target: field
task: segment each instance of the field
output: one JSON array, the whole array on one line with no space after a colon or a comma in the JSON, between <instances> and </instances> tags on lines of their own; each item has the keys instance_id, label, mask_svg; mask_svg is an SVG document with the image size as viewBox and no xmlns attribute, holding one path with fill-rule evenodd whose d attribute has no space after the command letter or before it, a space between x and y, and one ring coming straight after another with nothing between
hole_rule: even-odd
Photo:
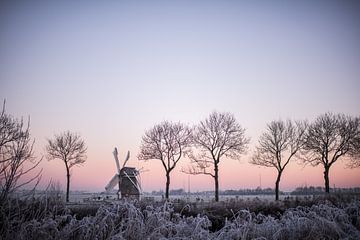
<instances>
[{"instance_id":1,"label":"field","mask_svg":"<svg viewBox=\"0 0 360 240\"><path fill-rule=\"evenodd\" d=\"M188 202L183 199L174 200L170 202L148 200L136 201L101 201L67 204L50 194L35 198L13 199L6 202L1 208L1 239L359 239L360 233L360 201L358 196L333 195L325 197L291 198L276 202L268 199L254 198L242 199L238 198L226 199L218 203L206 201Z\"/></svg>"},{"instance_id":2,"label":"field","mask_svg":"<svg viewBox=\"0 0 360 240\"><path fill-rule=\"evenodd\" d=\"M107 194L103 193L77 192L72 192L70 195L70 202L82 203L88 201L95 201L102 200L106 199L113 200L117 199L117 195L115 193ZM194 193L190 195L185 194L181 195L170 195L169 197L171 201L176 201L180 200L190 202L211 202L215 199L213 194L201 194L203 193L195 194ZM258 194L256 195L219 195L220 201L225 201L233 199L237 200L241 199L244 200L257 198L265 200L274 200L274 194ZM162 195L146 194L141 195L141 199L151 199L156 202L164 200ZM306 195L297 195L283 194L279 196L280 201L289 198L302 198Z\"/></svg>"}]
</instances>

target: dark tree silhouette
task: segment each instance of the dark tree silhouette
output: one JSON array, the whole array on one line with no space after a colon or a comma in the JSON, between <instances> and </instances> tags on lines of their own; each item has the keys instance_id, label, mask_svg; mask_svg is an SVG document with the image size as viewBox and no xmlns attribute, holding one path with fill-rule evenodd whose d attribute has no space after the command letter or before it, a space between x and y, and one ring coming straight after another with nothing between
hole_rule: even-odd
<instances>
[{"instance_id":1,"label":"dark tree silhouette","mask_svg":"<svg viewBox=\"0 0 360 240\"><path fill-rule=\"evenodd\" d=\"M165 198L168 199L169 197L170 175L171 171L175 168L180 159L188 152L190 145L191 141L191 131L188 127L183 124L179 123L174 123L167 121L163 121L144 133L146 134L142 137L142 141L138 158L140 160L154 160L152 159L160 160L165 170L166 176L166 185Z\"/></svg>"},{"instance_id":2,"label":"dark tree silhouette","mask_svg":"<svg viewBox=\"0 0 360 240\"><path fill-rule=\"evenodd\" d=\"M193 131L192 140L195 150L189 156L194 165L186 172L190 174L204 174L213 177L215 185L215 201L219 201L219 164L222 158L239 159L241 154L245 153L245 151L250 140L245 137L245 130L236 120L233 114L213 112L209 116L208 118L198 124ZM213 171L208 169L212 166L214 167Z\"/></svg>"},{"instance_id":3,"label":"dark tree silhouette","mask_svg":"<svg viewBox=\"0 0 360 240\"><path fill-rule=\"evenodd\" d=\"M332 165L341 158L347 159L353 167L358 166L359 157L360 121L359 117L356 118L342 114L325 113L316 118L314 122L309 126L304 147L305 153L304 161L314 166L321 164L324 168L325 192L330 193L329 172Z\"/></svg>"},{"instance_id":4,"label":"dark tree silhouette","mask_svg":"<svg viewBox=\"0 0 360 240\"><path fill-rule=\"evenodd\" d=\"M261 166L268 167L273 167L277 169L277 178L275 184L275 199L278 200L279 198L279 185L283 171L290 161L299 151L303 146L306 133L307 126L306 122L297 122L293 123L292 121L288 120L285 122L281 120L277 121L273 121L267 125L266 131L262 133L259 140L258 145L252 158L250 161L250 163Z\"/></svg>"},{"instance_id":5,"label":"dark tree silhouette","mask_svg":"<svg viewBox=\"0 0 360 240\"><path fill-rule=\"evenodd\" d=\"M6 114L5 109L5 100L0 115L0 206L7 199L9 195L19 188L31 183L35 183L35 187L40 179L41 170L35 173L35 168L38 166L42 159L36 161L33 155L33 146L34 142L30 137L30 121L25 127L23 120L16 119L10 115Z\"/></svg>"},{"instance_id":6,"label":"dark tree silhouette","mask_svg":"<svg viewBox=\"0 0 360 240\"><path fill-rule=\"evenodd\" d=\"M80 135L67 131L59 135L55 135L54 139L47 139L48 143L46 147L47 156L48 160L59 159L63 161L65 165L66 169L67 179L66 198L66 202L69 202L70 177L70 171L72 167L78 165L82 165L86 160L86 153L87 149L85 145L85 142L81 139Z\"/></svg>"},{"instance_id":7,"label":"dark tree silhouette","mask_svg":"<svg viewBox=\"0 0 360 240\"><path fill-rule=\"evenodd\" d=\"M351 156L348 160L347 166L351 168L356 168L360 167L360 134L356 134L353 141L352 147L351 147L349 155ZM360 133L360 117L357 117L353 119L354 123L354 129L357 125L357 128L356 132L359 133Z\"/></svg>"}]
</instances>

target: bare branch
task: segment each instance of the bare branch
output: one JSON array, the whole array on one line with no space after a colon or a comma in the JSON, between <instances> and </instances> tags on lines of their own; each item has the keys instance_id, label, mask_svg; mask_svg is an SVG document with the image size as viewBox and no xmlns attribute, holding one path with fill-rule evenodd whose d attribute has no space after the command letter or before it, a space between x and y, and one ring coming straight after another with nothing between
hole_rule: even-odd
<instances>
[{"instance_id":1,"label":"bare branch","mask_svg":"<svg viewBox=\"0 0 360 240\"><path fill-rule=\"evenodd\" d=\"M307 123L298 121L294 123L290 120L285 121L280 120L276 121L273 121L268 124L265 132L261 135L257 146L255 152L250 161L251 164L267 167L273 167L277 169L278 175L276 182L275 190L276 194L276 200L278 200L279 186L281 175L285 168L289 163L292 158L300 151L304 144Z\"/></svg>"},{"instance_id":2,"label":"bare branch","mask_svg":"<svg viewBox=\"0 0 360 240\"><path fill-rule=\"evenodd\" d=\"M209 116L208 118L201 122L194 128L193 133L192 140L195 150L189 154L191 160L194 167L193 171L189 171L190 174L203 174L212 176L215 180L215 200L218 201L218 165L222 158L239 159L241 155L245 153L249 140L249 139L245 137L245 130L236 120L233 114L213 112ZM208 169L213 166L213 170Z\"/></svg>"},{"instance_id":3,"label":"bare branch","mask_svg":"<svg viewBox=\"0 0 360 240\"><path fill-rule=\"evenodd\" d=\"M46 147L47 156L48 160L59 159L63 161L65 165L67 174L67 182L66 201L69 202L69 196L70 174L70 170L73 166L77 166L81 165L85 162L87 157L86 155L87 149L84 140L82 140L80 135L69 131L67 131L55 136L54 139L47 139L48 143Z\"/></svg>"},{"instance_id":4,"label":"bare branch","mask_svg":"<svg viewBox=\"0 0 360 240\"><path fill-rule=\"evenodd\" d=\"M306 141L304 146L305 162L309 163L315 166L321 164L324 168L325 187L327 192L329 192L329 175L328 175L330 167L341 158L347 159L349 167L356 167L360 166L359 161L360 122L359 117L353 117L342 114L325 113L316 118L314 122L309 127L306 137Z\"/></svg>"},{"instance_id":5,"label":"bare branch","mask_svg":"<svg viewBox=\"0 0 360 240\"><path fill-rule=\"evenodd\" d=\"M245 137L245 129L241 127L232 114L228 113L222 113L214 112L205 120L200 122L198 126L195 127L193 134L193 143L198 154L192 153L189 156L193 163L198 164L201 169L202 165L202 161L207 160L211 159L214 164L218 164L223 156L233 159L239 159L241 155L245 153L249 140L249 139ZM209 168L211 165L207 165Z\"/></svg>"},{"instance_id":6,"label":"bare branch","mask_svg":"<svg viewBox=\"0 0 360 240\"><path fill-rule=\"evenodd\" d=\"M41 173L41 170L33 176L33 171L37 168L42 159L35 161L33 155L33 148L34 142L30 137L30 118L28 121L27 126L24 127L24 123L22 119L18 120L5 113L5 102L4 100L3 108L0 115L0 203L4 201L9 195L17 189L34 182L39 181ZM19 183L21 179L29 179L22 183Z\"/></svg>"},{"instance_id":7,"label":"bare branch","mask_svg":"<svg viewBox=\"0 0 360 240\"><path fill-rule=\"evenodd\" d=\"M215 175L210 172L207 172L207 167L202 167L198 165L199 166L189 166L188 169L183 169L180 171L187 174L196 175L200 175L200 174L204 175L208 175L214 178L215 178Z\"/></svg>"},{"instance_id":8,"label":"bare branch","mask_svg":"<svg viewBox=\"0 0 360 240\"><path fill-rule=\"evenodd\" d=\"M48 160L60 159L70 168L74 166L83 164L86 160L86 153L87 149L85 145L85 142L81 139L80 135L67 131L59 135L55 135L55 139L48 139L48 144L46 147L47 156Z\"/></svg>"},{"instance_id":9,"label":"bare branch","mask_svg":"<svg viewBox=\"0 0 360 240\"><path fill-rule=\"evenodd\" d=\"M165 170L167 178L166 191L166 198L168 198L168 193L170 181L170 173L176 166L180 159L184 156L188 154L191 141L191 130L186 126L180 123L175 123L164 121L145 132L144 136L142 137L142 141L140 149L140 153L138 155L138 159L147 161L150 160L160 160Z\"/></svg>"}]
</instances>

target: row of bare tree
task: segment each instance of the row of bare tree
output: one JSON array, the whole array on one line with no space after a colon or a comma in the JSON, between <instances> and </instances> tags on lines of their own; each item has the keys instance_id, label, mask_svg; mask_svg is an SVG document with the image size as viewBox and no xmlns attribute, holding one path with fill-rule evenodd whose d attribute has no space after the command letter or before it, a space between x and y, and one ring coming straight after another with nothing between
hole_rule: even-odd
<instances>
[{"instance_id":1,"label":"row of bare tree","mask_svg":"<svg viewBox=\"0 0 360 240\"><path fill-rule=\"evenodd\" d=\"M268 123L265 131L261 134L250 161L253 164L266 167L274 167L277 171L277 176L275 184L276 201L279 199L279 184L285 168L292 160L299 160L304 164L310 164L314 166L323 165L326 192L330 193L329 172L331 166L340 159L346 159L349 167L360 167L360 117L354 117L341 114L326 113L319 116L312 122L303 121L279 120ZM245 129L238 123L233 114L213 112L203 121L191 128L182 123L165 121L146 131L143 137L138 158L140 160L160 160L166 173L166 186L165 197L169 199L170 175L181 158L187 157L192 161L188 170L181 170L189 174L205 174L210 176L214 179L215 189L215 201L219 201L219 164L222 159L239 159L241 155L245 153L248 147L249 139L245 135Z\"/></svg>"},{"instance_id":2,"label":"row of bare tree","mask_svg":"<svg viewBox=\"0 0 360 240\"><path fill-rule=\"evenodd\" d=\"M42 159L36 160L33 151L34 140L30 137L30 121L25 125L22 119L17 119L5 112L5 100L4 102L0 116L0 206L13 192L22 187L34 183L35 188L40 181L42 169L37 171L37 169ZM70 171L73 166L84 163L86 159L86 147L84 142L78 134L67 131L59 135L55 135L54 139L47 139L46 153L48 160L59 159L63 161L66 168L67 178L66 201L69 202L70 175Z\"/></svg>"},{"instance_id":3,"label":"row of bare tree","mask_svg":"<svg viewBox=\"0 0 360 240\"><path fill-rule=\"evenodd\" d=\"M275 186L276 200L278 200L280 180L284 170L291 160L296 159L314 166L323 165L326 192L329 193L329 171L331 166L340 159L345 159L351 168L360 167L360 117L353 117L342 114L325 113L316 118L311 124L306 121L279 120L268 123L266 129L261 135L250 162L256 165L276 168L278 174ZM166 173L166 198L169 198L170 175L180 160L184 157L189 157L192 163L188 170L182 170L189 174L203 174L211 176L214 180L215 190L215 200L219 201L219 164L222 159L238 159L248 149L249 139L245 135L245 129L238 123L233 114L213 112L208 118L191 128L181 123L176 123L165 121L153 127L143 135L138 160L149 160L156 159L161 161ZM30 136L30 124L25 125L22 119L18 120L5 112L5 101L0 116L0 203L18 188L31 183L38 183L42 172L36 170L42 159L36 160L33 155L33 141ZM46 153L48 160L59 159L63 161L65 165L67 181L66 196L66 201L69 201L70 176L72 167L83 164L86 160L86 153L87 149L85 143L78 134L68 131L47 140Z\"/></svg>"}]
</instances>

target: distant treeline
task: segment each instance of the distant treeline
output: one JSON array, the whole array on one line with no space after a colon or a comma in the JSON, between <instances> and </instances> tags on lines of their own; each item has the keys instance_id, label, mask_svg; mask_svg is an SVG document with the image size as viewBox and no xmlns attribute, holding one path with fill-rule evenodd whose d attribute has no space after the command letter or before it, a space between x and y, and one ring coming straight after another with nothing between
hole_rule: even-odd
<instances>
[{"instance_id":1,"label":"distant treeline","mask_svg":"<svg viewBox=\"0 0 360 240\"><path fill-rule=\"evenodd\" d=\"M258 188L254 189L247 189L233 190L229 190L219 191L220 196L221 195L273 195L274 193L274 189L270 188L260 189L262 188ZM174 190L170 190L170 194L173 195L213 195L215 191L204 191L188 192L183 189L172 189ZM151 195L164 195L164 191L160 190L161 191L153 191L152 190ZM283 194L283 192L280 193Z\"/></svg>"},{"instance_id":2,"label":"distant treeline","mask_svg":"<svg viewBox=\"0 0 360 240\"><path fill-rule=\"evenodd\" d=\"M270 188L263 188L265 189L259 188L253 189L249 189L229 190L219 191L220 195L225 195L229 196L234 195L274 195L274 189ZM286 194L295 195L320 195L326 193L324 187L316 186L308 186L310 187L304 186L306 187L298 187L294 190L290 192L284 192L280 191L279 193L282 195ZM189 192L182 189L173 189L169 191L171 195L213 195L215 191L203 191ZM360 187L356 187L354 188L331 188L332 193L360 193ZM164 195L164 190L158 191L153 191L149 194L153 195L160 196Z\"/></svg>"},{"instance_id":3,"label":"distant treeline","mask_svg":"<svg viewBox=\"0 0 360 240\"><path fill-rule=\"evenodd\" d=\"M324 187L316 186L318 187L311 186L307 187L307 186L303 187L299 187L290 193L292 195L314 195L325 194L325 189ZM332 193L360 193L360 187L355 187L353 188L330 188Z\"/></svg>"}]
</instances>

